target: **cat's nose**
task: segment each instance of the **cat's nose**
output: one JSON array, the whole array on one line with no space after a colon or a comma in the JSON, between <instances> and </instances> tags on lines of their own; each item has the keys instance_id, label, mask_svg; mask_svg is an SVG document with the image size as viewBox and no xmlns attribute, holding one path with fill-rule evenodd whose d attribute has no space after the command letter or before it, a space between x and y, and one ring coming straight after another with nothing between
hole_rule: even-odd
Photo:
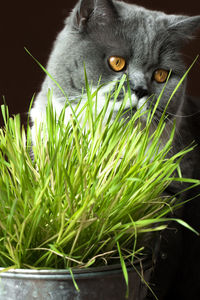
<instances>
[{"instance_id":1,"label":"cat's nose","mask_svg":"<svg viewBox=\"0 0 200 300\"><path fill-rule=\"evenodd\" d=\"M141 86L137 86L139 87L135 87L133 90L133 91L136 95L138 98L139 99L144 98L142 97L148 96L148 90L145 88Z\"/></svg>"}]
</instances>

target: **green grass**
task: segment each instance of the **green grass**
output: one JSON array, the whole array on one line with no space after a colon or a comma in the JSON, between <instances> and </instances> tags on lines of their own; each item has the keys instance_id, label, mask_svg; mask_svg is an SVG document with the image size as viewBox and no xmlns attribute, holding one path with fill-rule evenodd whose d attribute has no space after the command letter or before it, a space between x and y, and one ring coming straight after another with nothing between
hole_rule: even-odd
<instances>
[{"instance_id":1,"label":"green grass","mask_svg":"<svg viewBox=\"0 0 200 300\"><path fill-rule=\"evenodd\" d=\"M92 93L86 80L88 100L83 111L78 113L78 105L68 123L64 124L65 108L57 119L51 103L51 92L48 96L48 104L45 125L40 124L35 144L31 146L31 130L29 126L25 129L21 124L19 115L10 118L7 106L1 106L6 128L0 130L0 267L48 269L77 267L78 268L121 262L126 279L125 261L133 261L133 257L145 254L145 246L142 242L146 233L163 230L167 227L168 213L176 209L177 204L174 197L162 197L162 193L173 180L185 181L197 185L198 181L180 178L173 178L183 156L193 148L186 149L169 158L167 156L171 148L175 130L175 124L167 143L161 148L161 137L165 127L166 116L163 115L154 132L150 134L150 128L154 112L150 110L146 112L147 120L146 128L142 127L140 120L143 112L139 110L128 122L123 119L123 107L129 99L129 93L125 93L124 100L115 120L111 121L113 110L108 119L104 118L111 95L107 95L105 106L99 114L95 113L98 100L98 91ZM123 87L124 77L116 89L115 99ZM176 220L183 225L191 228L181 220ZM81 113L84 120L78 122ZM31 158L31 147L34 154L34 159Z\"/></svg>"}]
</instances>

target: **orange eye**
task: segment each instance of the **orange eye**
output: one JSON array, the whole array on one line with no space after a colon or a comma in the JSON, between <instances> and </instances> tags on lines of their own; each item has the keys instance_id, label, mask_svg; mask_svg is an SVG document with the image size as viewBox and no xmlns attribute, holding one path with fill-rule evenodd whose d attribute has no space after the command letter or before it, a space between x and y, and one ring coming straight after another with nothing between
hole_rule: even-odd
<instances>
[{"instance_id":1,"label":"orange eye","mask_svg":"<svg viewBox=\"0 0 200 300\"><path fill-rule=\"evenodd\" d=\"M154 77L153 75L154 80L158 83L163 83L167 80L169 73L169 71L163 69L159 69L154 72Z\"/></svg>"},{"instance_id":2,"label":"orange eye","mask_svg":"<svg viewBox=\"0 0 200 300\"><path fill-rule=\"evenodd\" d=\"M112 69L113 70L116 72L122 71L125 68L126 62L124 58L116 56L113 56L109 57L108 61L109 65Z\"/></svg>"}]
</instances>

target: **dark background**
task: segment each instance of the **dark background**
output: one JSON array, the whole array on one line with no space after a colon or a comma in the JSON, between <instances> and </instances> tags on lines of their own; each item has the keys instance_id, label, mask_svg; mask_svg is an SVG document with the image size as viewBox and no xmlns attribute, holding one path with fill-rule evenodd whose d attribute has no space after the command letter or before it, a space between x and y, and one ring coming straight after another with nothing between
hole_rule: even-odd
<instances>
[{"instance_id":1,"label":"dark background","mask_svg":"<svg viewBox=\"0 0 200 300\"><path fill-rule=\"evenodd\" d=\"M23 121L25 121L30 101L34 93L38 91L45 74L34 61L26 52L24 46L30 51L33 56L39 60L41 64L45 66L49 54L51 50L54 39L63 26L63 21L77 1L72 0L68 2L66 1L60 2L49 1L48 3L40 1L40 3L33 1L17 1L17 4L7 1L1 3L0 22L0 103L3 104L3 95L7 103L11 114L21 113ZM174 1L170 0L166 1L150 0L133 1L129 0L130 2L144 6L151 9L163 10L167 13L192 15L196 15L200 14L200 1L192 0L186 2ZM188 76L189 81L188 88L191 95L198 97L200 102L200 58ZM198 54L200 54L200 31L198 31L196 40L191 42L184 50L185 63L189 66ZM0 127L2 124L2 119L0 116Z\"/></svg>"}]
</instances>

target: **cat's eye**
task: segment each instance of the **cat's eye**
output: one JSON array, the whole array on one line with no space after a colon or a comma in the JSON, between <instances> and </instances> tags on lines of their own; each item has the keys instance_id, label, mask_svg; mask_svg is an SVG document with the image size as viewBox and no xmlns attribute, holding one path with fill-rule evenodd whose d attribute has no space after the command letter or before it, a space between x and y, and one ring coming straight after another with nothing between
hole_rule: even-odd
<instances>
[{"instance_id":1,"label":"cat's eye","mask_svg":"<svg viewBox=\"0 0 200 300\"><path fill-rule=\"evenodd\" d=\"M167 80L169 73L169 71L162 69L158 69L154 72L153 79L158 83L163 83Z\"/></svg>"},{"instance_id":2,"label":"cat's eye","mask_svg":"<svg viewBox=\"0 0 200 300\"><path fill-rule=\"evenodd\" d=\"M124 58L122 57L114 56L110 56L112 57L109 57L108 61L110 68L116 72L120 72L121 71L125 68L126 64L126 62Z\"/></svg>"}]
</instances>

